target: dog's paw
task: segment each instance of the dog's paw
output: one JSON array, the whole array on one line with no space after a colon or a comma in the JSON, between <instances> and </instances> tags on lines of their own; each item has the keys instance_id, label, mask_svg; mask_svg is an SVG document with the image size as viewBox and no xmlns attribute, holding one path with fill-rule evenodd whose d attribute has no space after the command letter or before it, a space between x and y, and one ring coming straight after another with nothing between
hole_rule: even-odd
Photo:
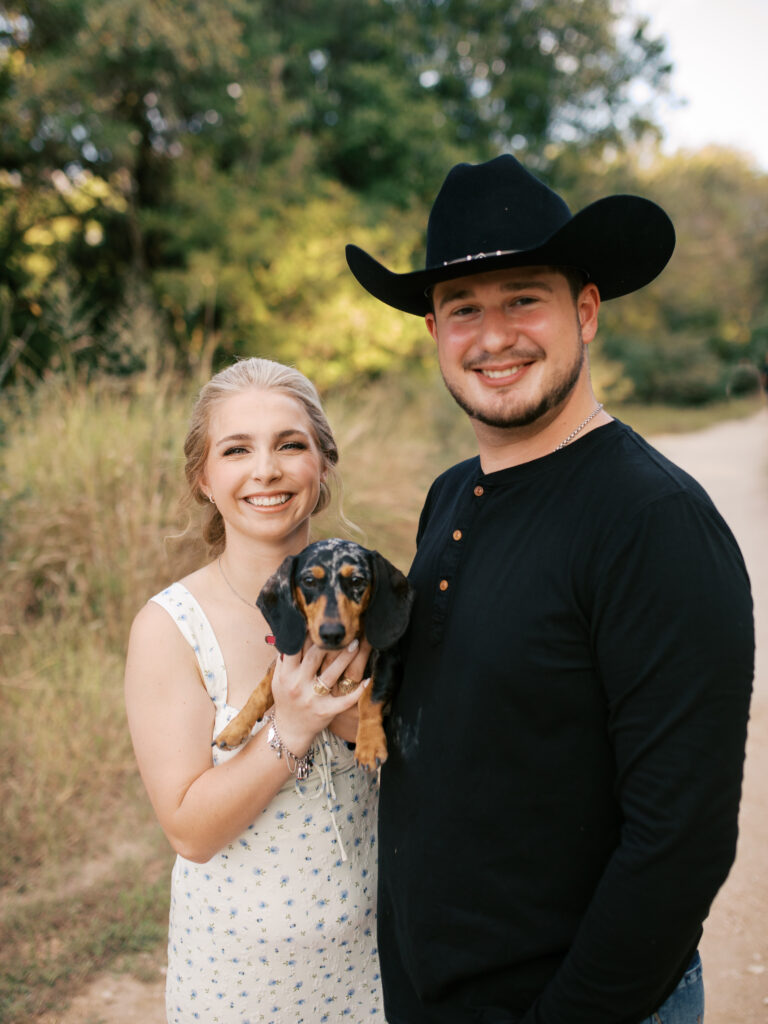
<instances>
[{"instance_id":1,"label":"dog's paw","mask_svg":"<svg viewBox=\"0 0 768 1024\"><path fill-rule=\"evenodd\" d=\"M214 739L212 745L224 750L233 750L240 746L250 734L250 730L247 724L243 725L234 718Z\"/></svg>"},{"instance_id":2,"label":"dog's paw","mask_svg":"<svg viewBox=\"0 0 768 1024\"><path fill-rule=\"evenodd\" d=\"M379 768L387 759L387 749L386 740L383 730L367 730L367 734L363 736L358 735L355 751L355 757L357 764L369 771L373 771Z\"/></svg>"}]
</instances>

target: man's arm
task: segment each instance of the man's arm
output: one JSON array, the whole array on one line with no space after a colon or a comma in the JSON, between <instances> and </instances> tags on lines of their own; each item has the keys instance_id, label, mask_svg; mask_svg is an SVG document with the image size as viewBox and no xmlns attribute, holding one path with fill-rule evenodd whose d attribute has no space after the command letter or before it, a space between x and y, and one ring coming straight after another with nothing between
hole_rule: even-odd
<instances>
[{"instance_id":1,"label":"man's arm","mask_svg":"<svg viewBox=\"0 0 768 1024\"><path fill-rule=\"evenodd\" d=\"M568 955L544 992L523 1018L521 1024L636 1024L657 1009L677 983L699 938L700 926L734 858L754 648L751 598L744 564L730 533L710 506L683 493L651 503L619 537L606 543L601 564L596 565L591 600L592 644L606 699L606 724L616 756L616 792L624 817L620 841L601 878Z\"/></svg>"}]
</instances>

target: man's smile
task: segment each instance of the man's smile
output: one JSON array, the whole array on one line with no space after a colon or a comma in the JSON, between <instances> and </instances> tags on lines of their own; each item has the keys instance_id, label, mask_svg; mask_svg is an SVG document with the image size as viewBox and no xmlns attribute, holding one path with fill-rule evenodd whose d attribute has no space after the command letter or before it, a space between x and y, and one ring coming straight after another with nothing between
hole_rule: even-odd
<instances>
[{"instance_id":1,"label":"man's smile","mask_svg":"<svg viewBox=\"0 0 768 1024\"><path fill-rule=\"evenodd\" d=\"M533 361L518 363L511 366L500 368L485 367L481 366L472 368L472 371L484 381L495 384L498 383L511 383L519 379L532 364L533 366Z\"/></svg>"}]
</instances>

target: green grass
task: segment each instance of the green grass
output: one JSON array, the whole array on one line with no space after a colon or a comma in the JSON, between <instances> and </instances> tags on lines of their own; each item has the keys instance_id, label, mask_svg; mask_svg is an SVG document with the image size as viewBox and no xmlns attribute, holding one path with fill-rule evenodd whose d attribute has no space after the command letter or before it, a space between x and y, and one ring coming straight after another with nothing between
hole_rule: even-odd
<instances>
[{"instance_id":1,"label":"green grass","mask_svg":"<svg viewBox=\"0 0 768 1024\"><path fill-rule=\"evenodd\" d=\"M7 1024L21 1024L42 1013L60 1007L63 1001L95 972L128 955L154 950L166 940L169 907L167 857L156 857L149 863L129 861L115 863L110 876L73 894L50 898L41 898L5 913L0 924L0 1019Z\"/></svg>"},{"instance_id":2,"label":"green grass","mask_svg":"<svg viewBox=\"0 0 768 1024\"><path fill-rule=\"evenodd\" d=\"M169 376L147 375L125 383L51 378L30 395L5 396L0 421L0 558L4 567L0 607L0 909L0 1019L15 1024L52 1007L96 971L133 951L153 950L165 941L170 850L158 830L136 770L124 716L122 686L124 650L131 618L150 595L203 560L204 554L179 507L183 484L182 444L194 388ZM340 448L345 513L364 530L366 541L405 569L413 555L417 518L427 488L437 472L475 452L474 434L437 377L392 378L329 396L327 406ZM690 411L623 406L609 410L647 435L702 428L720 419L752 414L762 405L753 398ZM325 514L316 524L317 536L340 532L334 514ZM101 864L95 875L84 869Z\"/></svg>"},{"instance_id":3,"label":"green grass","mask_svg":"<svg viewBox=\"0 0 768 1024\"><path fill-rule=\"evenodd\" d=\"M674 407L626 403L609 407L609 411L615 416L631 426L638 432L650 438L664 434L696 431L708 428L721 421L745 418L755 414L766 405L762 395L753 395L713 403L707 406Z\"/></svg>"}]
</instances>

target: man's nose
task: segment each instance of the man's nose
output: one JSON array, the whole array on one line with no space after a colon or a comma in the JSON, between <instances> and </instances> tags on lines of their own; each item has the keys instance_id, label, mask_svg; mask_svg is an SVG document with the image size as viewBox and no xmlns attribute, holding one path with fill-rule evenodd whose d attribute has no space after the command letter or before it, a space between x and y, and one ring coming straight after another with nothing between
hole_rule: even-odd
<instances>
[{"instance_id":1,"label":"man's nose","mask_svg":"<svg viewBox=\"0 0 768 1024\"><path fill-rule=\"evenodd\" d=\"M481 330L481 341L484 348L488 351L499 351L512 345L516 336L516 332L513 325L501 309L490 308L484 312Z\"/></svg>"}]
</instances>

